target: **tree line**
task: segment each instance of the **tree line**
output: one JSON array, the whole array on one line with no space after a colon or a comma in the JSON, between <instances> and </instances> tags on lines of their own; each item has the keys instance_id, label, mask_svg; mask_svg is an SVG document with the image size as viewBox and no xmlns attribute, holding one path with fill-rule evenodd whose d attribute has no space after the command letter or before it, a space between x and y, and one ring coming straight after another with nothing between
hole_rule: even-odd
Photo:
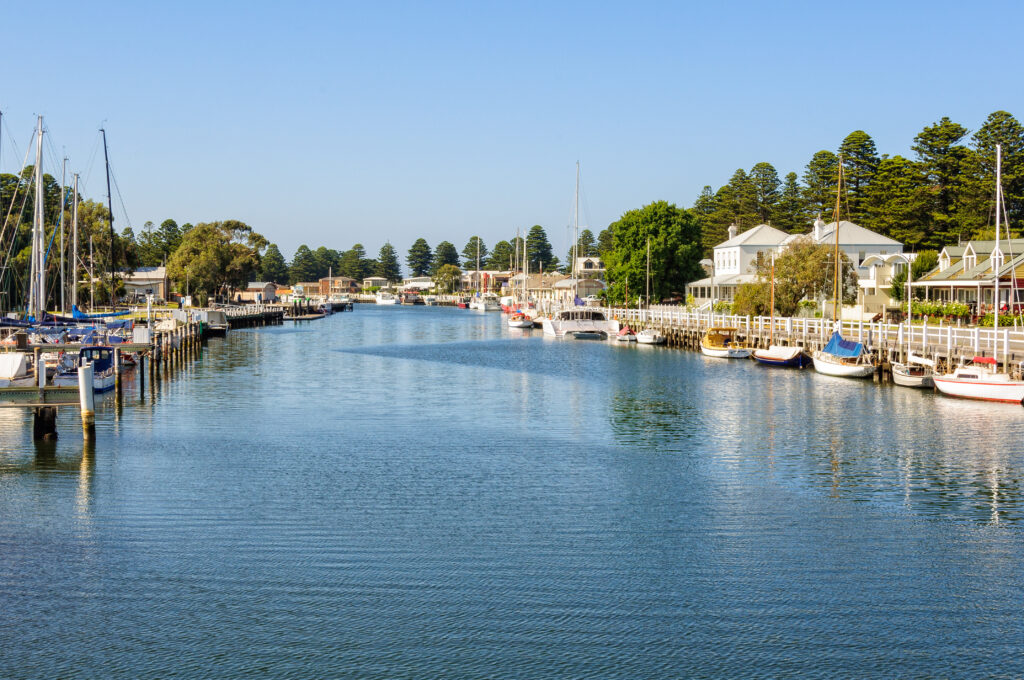
<instances>
[{"instance_id":1,"label":"tree line","mask_svg":"<svg viewBox=\"0 0 1024 680\"><path fill-rule=\"evenodd\" d=\"M729 225L736 224L741 232L762 222L791 233L805 232L819 214L826 223L834 220L840 157L845 189L839 216L904 243L910 250L938 249L961 240L992 238L994 221L995 169L996 144L1002 144L1002 180L1008 216L1012 225L1024 216L1024 127L1007 111L996 111L974 132L947 117L924 127L912 140L912 157L879 155L872 137L860 129L846 136L835 151L822 149L813 155L799 178L794 171L782 178L769 162L759 162L748 171L738 168L727 184L715 191L706 185L692 206L701 224L702 244L706 254L726 238Z\"/></svg>"}]
</instances>

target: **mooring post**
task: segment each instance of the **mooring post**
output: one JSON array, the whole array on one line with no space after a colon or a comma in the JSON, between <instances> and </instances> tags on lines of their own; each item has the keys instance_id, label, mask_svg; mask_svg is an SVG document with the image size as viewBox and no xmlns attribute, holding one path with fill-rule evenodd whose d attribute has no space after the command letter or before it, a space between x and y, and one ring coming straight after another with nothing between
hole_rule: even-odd
<instances>
[{"instance_id":1,"label":"mooring post","mask_svg":"<svg viewBox=\"0 0 1024 680\"><path fill-rule=\"evenodd\" d=\"M44 363L41 359L41 351L39 347L35 347L33 351L34 368L37 386L41 387L45 387L45 367Z\"/></svg>"},{"instance_id":2,"label":"mooring post","mask_svg":"<svg viewBox=\"0 0 1024 680\"><path fill-rule=\"evenodd\" d=\"M116 395L120 397L122 389L122 380L121 376L122 366L122 361L121 352L119 347L115 347L113 351L115 378L115 387Z\"/></svg>"},{"instance_id":3,"label":"mooring post","mask_svg":"<svg viewBox=\"0 0 1024 680\"><path fill-rule=\"evenodd\" d=\"M44 440L53 440L57 438L56 427L56 408L51 406L42 406L34 409L33 428L33 437L35 441Z\"/></svg>"},{"instance_id":4,"label":"mooring post","mask_svg":"<svg viewBox=\"0 0 1024 680\"><path fill-rule=\"evenodd\" d=\"M80 406L83 430L83 435L86 440L91 440L95 438L93 372L93 366L90 362L78 368Z\"/></svg>"}]
</instances>

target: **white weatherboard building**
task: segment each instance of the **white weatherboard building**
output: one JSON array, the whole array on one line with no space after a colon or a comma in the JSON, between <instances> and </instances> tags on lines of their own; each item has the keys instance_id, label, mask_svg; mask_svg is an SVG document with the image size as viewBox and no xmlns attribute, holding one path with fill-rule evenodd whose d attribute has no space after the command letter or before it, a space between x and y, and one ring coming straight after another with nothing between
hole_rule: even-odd
<instances>
[{"instance_id":1,"label":"white weatherboard building","mask_svg":"<svg viewBox=\"0 0 1024 680\"><path fill-rule=\"evenodd\" d=\"M686 293L693 295L698 305L720 300L732 301L740 285L757 281L757 262L785 250L789 243L802 236L808 237L818 244L831 245L835 243L836 223L825 224L820 218L815 221L811 232L805 235L789 234L764 223L739 234L736 225L729 226L729 239L714 248L712 276L688 284ZM861 289L877 290L887 284L877 280L880 272L871 266L877 259L903 253L903 245L899 242L871 231L849 221L841 221L838 228L839 247L856 266L858 280L870 280L860 285Z\"/></svg>"}]
</instances>

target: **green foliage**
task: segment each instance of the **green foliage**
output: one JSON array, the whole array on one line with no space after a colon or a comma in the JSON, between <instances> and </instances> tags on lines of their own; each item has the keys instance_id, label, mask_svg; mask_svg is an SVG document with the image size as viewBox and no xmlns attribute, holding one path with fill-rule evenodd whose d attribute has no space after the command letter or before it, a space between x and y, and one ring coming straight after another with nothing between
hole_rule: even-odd
<instances>
[{"instance_id":1,"label":"green foliage","mask_svg":"<svg viewBox=\"0 0 1024 680\"><path fill-rule=\"evenodd\" d=\"M458 289L461 279L462 272L456 265L447 263L440 266L437 271L433 274L432 279L438 292L443 294L453 292Z\"/></svg>"},{"instance_id":2,"label":"green foliage","mask_svg":"<svg viewBox=\"0 0 1024 680\"><path fill-rule=\"evenodd\" d=\"M288 283L289 272L288 267L277 245L272 243L268 245L265 253L262 258L260 280L282 284Z\"/></svg>"},{"instance_id":3,"label":"green foliage","mask_svg":"<svg viewBox=\"0 0 1024 680\"><path fill-rule=\"evenodd\" d=\"M304 244L299 246L289 266L289 283L294 284L300 282L311 282L319 279L318 275L318 264L314 254L307 245Z\"/></svg>"},{"instance_id":4,"label":"green foliage","mask_svg":"<svg viewBox=\"0 0 1024 680\"><path fill-rule=\"evenodd\" d=\"M816 152L806 167L803 178L804 186L804 196L807 207L811 214L820 215L826 223L832 221L835 205L839 163L836 154L826 150Z\"/></svg>"},{"instance_id":5,"label":"green foliage","mask_svg":"<svg viewBox=\"0 0 1024 680\"><path fill-rule=\"evenodd\" d=\"M867 197L880 161L873 139L864 131L858 130L849 134L840 145L839 152L843 159L844 177L844 185L847 189L847 196L849 216L852 221L862 223L866 215Z\"/></svg>"},{"instance_id":6,"label":"green foliage","mask_svg":"<svg viewBox=\"0 0 1024 680\"><path fill-rule=\"evenodd\" d=\"M380 249L374 273L375 276L381 277L392 283L400 281L402 277L396 249L387 241Z\"/></svg>"},{"instance_id":7,"label":"green foliage","mask_svg":"<svg viewBox=\"0 0 1024 680\"><path fill-rule=\"evenodd\" d=\"M794 240L775 260L775 308L781 316L793 316L804 299L813 300L823 296L828 300L832 297L834 272L833 247L826 245L816 245L811 238L803 237ZM852 263L844 253L840 252L843 273L842 294L844 304L856 301L857 279ZM758 264L759 281L770 283L770 262L767 258Z\"/></svg>"},{"instance_id":8,"label":"green foliage","mask_svg":"<svg viewBox=\"0 0 1024 680\"><path fill-rule=\"evenodd\" d=\"M967 304L956 302L946 302L926 300L915 300L911 302L911 310L913 315L921 317L926 316L934 318L940 317L951 318L966 318L970 313L970 309Z\"/></svg>"},{"instance_id":9,"label":"green foliage","mask_svg":"<svg viewBox=\"0 0 1024 680\"><path fill-rule=\"evenodd\" d=\"M867 188L864 200L864 215L863 226L904 243L924 243L928 236L927 229L931 196L925 184L925 176L921 166L900 156L881 160L874 176L875 180Z\"/></svg>"},{"instance_id":10,"label":"green foliage","mask_svg":"<svg viewBox=\"0 0 1024 680\"><path fill-rule=\"evenodd\" d=\"M754 195L754 209L756 213L756 223L767 223L771 221L777 205L780 199L780 183L778 175L775 169L770 163L762 162L755 165L751 170L749 177Z\"/></svg>"},{"instance_id":11,"label":"green foliage","mask_svg":"<svg viewBox=\"0 0 1024 680\"><path fill-rule=\"evenodd\" d=\"M374 261L366 258L365 248L362 244L356 243L352 248L342 253L339 260L338 271L339 275L351 278L360 283L373 273Z\"/></svg>"},{"instance_id":12,"label":"green foliage","mask_svg":"<svg viewBox=\"0 0 1024 680\"><path fill-rule=\"evenodd\" d=\"M771 300L769 283L758 281L759 282L741 284L737 289L732 306L733 313L741 315L750 315L754 316L770 314L770 308Z\"/></svg>"},{"instance_id":13,"label":"green foliage","mask_svg":"<svg viewBox=\"0 0 1024 680\"><path fill-rule=\"evenodd\" d=\"M184 290L187 281L189 289L204 296L213 295L246 285L261 268L260 251L267 246L267 240L246 224L236 220L218 222L198 224L185 234L180 245L168 261L168 276L179 284L179 289Z\"/></svg>"},{"instance_id":14,"label":"green foliage","mask_svg":"<svg viewBox=\"0 0 1024 680\"><path fill-rule=\"evenodd\" d=\"M785 178L780 193L779 200L776 206L772 223L776 228L789 233L795 233L806 231L806 227L811 218L807 210L805 200L795 172L789 172Z\"/></svg>"},{"instance_id":15,"label":"green foliage","mask_svg":"<svg viewBox=\"0 0 1024 680\"><path fill-rule=\"evenodd\" d=\"M530 271L536 272L545 271L549 271L553 259L552 248L545 231L541 225L533 225L526 236L526 246Z\"/></svg>"},{"instance_id":16,"label":"green foliage","mask_svg":"<svg viewBox=\"0 0 1024 680\"><path fill-rule=\"evenodd\" d=\"M406 261L412 276L419 277L426 275L430 271L433 258L433 254L426 240L422 238L418 238L409 249Z\"/></svg>"},{"instance_id":17,"label":"green foliage","mask_svg":"<svg viewBox=\"0 0 1024 680\"><path fill-rule=\"evenodd\" d=\"M506 270L510 269L515 258L514 247L510 242L503 240L496 243L485 264L485 268L492 270Z\"/></svg>"},{"instance_id":18,"label":"green foliage","mask_svg":"<svg viewBox=\"0 0 1024 680\"><path fill-rule=\"evenodd\" d=\"M476 270L482 267L487 260L488 250L482 239L478 236L472 236L462 250L463 262L464 268L468 270ZM478 268L478 262L480 263Z\"/></svg>"},{"instance_id":19,"label":"green foliage","mask_svg":"<svg viewBox=\"0 0 1024 680\"><path fill-rule=\"evenodd\" d=\"M667 297L680 295L687 283L704 275L699 263L702 253L700 227L697 217L692 213L662 200L625 213L612 227L614 235L614 249L605 259L609 279L612 283L610 295L613 300L625 300L627 287L632 295L641 294L646 288L647 256L647 244L650 244L651 296L654 301Z\"/></svg>"},{"instance_id":20,"label":"green foliage","mask_svg":"<svg viewBox=\"0 0 1024 680\"><path fill-rule=\"evenodd\" d=\"M598 255L602 257L602 259L606 259L608 253L612 251L614 246L613 241L613 233L610 226L602 230L598 235L596 247Z\"/></svg>"},{"instance_id":21,"label":"green foliage","mask_svg":"<svg viewBox=\"0 0 1024 680\"><path fill-rule=\"evenodd\" d=\"M459 255L454 245L447 241L441 241L434 250L434 256L430 273L433 277L443 265L449 264L458 267L459 263Z\"/></svg>"}]
</instances>

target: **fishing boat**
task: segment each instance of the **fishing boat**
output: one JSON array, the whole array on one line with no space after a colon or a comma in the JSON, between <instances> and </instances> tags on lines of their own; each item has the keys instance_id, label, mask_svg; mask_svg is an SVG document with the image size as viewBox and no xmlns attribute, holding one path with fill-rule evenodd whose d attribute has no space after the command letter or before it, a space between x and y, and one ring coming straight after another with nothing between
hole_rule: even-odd
<instances>
[{"instance_id":1,"label":"fishing boat","mask_svg":"<svg viewBox=\"0 0 1024 680\"><path fill-rule=\"evenodd\" d=\"M398 298L392 293L384 291L378 291L375 295L375 302L379 305L396 305L398 302Z\"/></svg>"},{"instance_id":2,"label":"fishing boat","mask_svg":"<svg viewBox=\"0 0 1024 680\"><path fill-rule=\"evenodd\" d=\"M525 314L521 312L513 312L509 317L507 321L508 326L512 328L521 328L526 329L533 328L535 322Z\"/></svg>"},{"instance_id":3,"label":"fishing boat","mask_svg":"<svg viewBox=\"0 0 1024 680\"><path fill-rule=\"evenodd\" d=\"M933 370L935 365L934 361L925 358L911 353L907 359L906 363L892 362L892 374L893 382L897 385L906 387L925 388L933 388Z\"/></svg>"},{"instance_id":4,"label":"fishing boat","mask_svg":"<svg viewBox=\"0 0 1024 680\"><path fill-rule=\"evenodd\" d=\"M466 297L462 297L457 300L456 305L458 308L465 309L469 309L470 298Z\"/></svg>"},{"instance_id":5,"label":"fishing boat","mask_svg":"<svg viewBox=\"0 0 1024 680\"><path fill-rule=\"evenodd\" d=\"M753 351L752 356L760 364L771 366L803 368L811 362L801 347L792 347L773 344L774 338L774 327L775 281L774 270L775 258L773 252L771 267L770 321L769 326L769 347L765 349L757 349Z\"/></svg>"},{"instance_id":6,"label":"fishing boat","mask_svg":"<svg viewBox=\"0 0 1024 680\"><path fill-rule=\"evenodd\" d=\"M636 340L638 344L657 345L664 344L666 340L665 336L655 329L648 328L640 331L636 334Z\"/></svg>"},{"instance_id":7,"label":"fishing boat","mask_svg":"<svg viewBox=\"0 0 1024 680\"><path fill-rule=\"evenodd\" d=\"M934 385L942 393L949 396L981 400L1024 404L1024 381L999 371L996 358L975 356L969 364L956 367L951 373L933 376Z\"/></svg>"},{"instance_id":8,"label":"fishing boat","mask_svg":"<svg viewBox=\"0 0 1024 680\"><path fill-rule=\"evenodd\" d=\"M737 328L733 327L711 327L705 333L700 342L701 351L706 356L718 358L748 358L751 354L751 349L736 338Z\"/></svg>"},{"instance_id":9,"label":"fishing boat","mask_svg":"<svg viewBox=\"0 0 1024 680\"><path fill-rule=\"evenodd\" d=\"M55 375L53 384L59 386L78 386L77 368L90 363L93 367L93 388L95 392L102 392L112 389L115 385L116 376L113 358L113 348L109 346L92 346L81 348L76 366L68 370L63 370Z\"/></svg>"},{"instance_id":10,"label":"fishing boat","mask_svg":"<svg viewBox=\"0 0 1024 680\"><path fill-rule=\"evenodd\" d=\"M469 308L480 311L500 311L501 309L498 296L493 293L478 294L472 298L469 303Z\"/></svg>"},{"instance_id":11,"label":"fishing boat","mask_svg":"<svg viewBox=\"0 0 1024 680\"><path fill-rule=\"evenodd\" d=\"M636 334L628 325L622 327L616 335L616 341L621 342L636 342L637 338Z\"/></svg>"}]
</instances>

